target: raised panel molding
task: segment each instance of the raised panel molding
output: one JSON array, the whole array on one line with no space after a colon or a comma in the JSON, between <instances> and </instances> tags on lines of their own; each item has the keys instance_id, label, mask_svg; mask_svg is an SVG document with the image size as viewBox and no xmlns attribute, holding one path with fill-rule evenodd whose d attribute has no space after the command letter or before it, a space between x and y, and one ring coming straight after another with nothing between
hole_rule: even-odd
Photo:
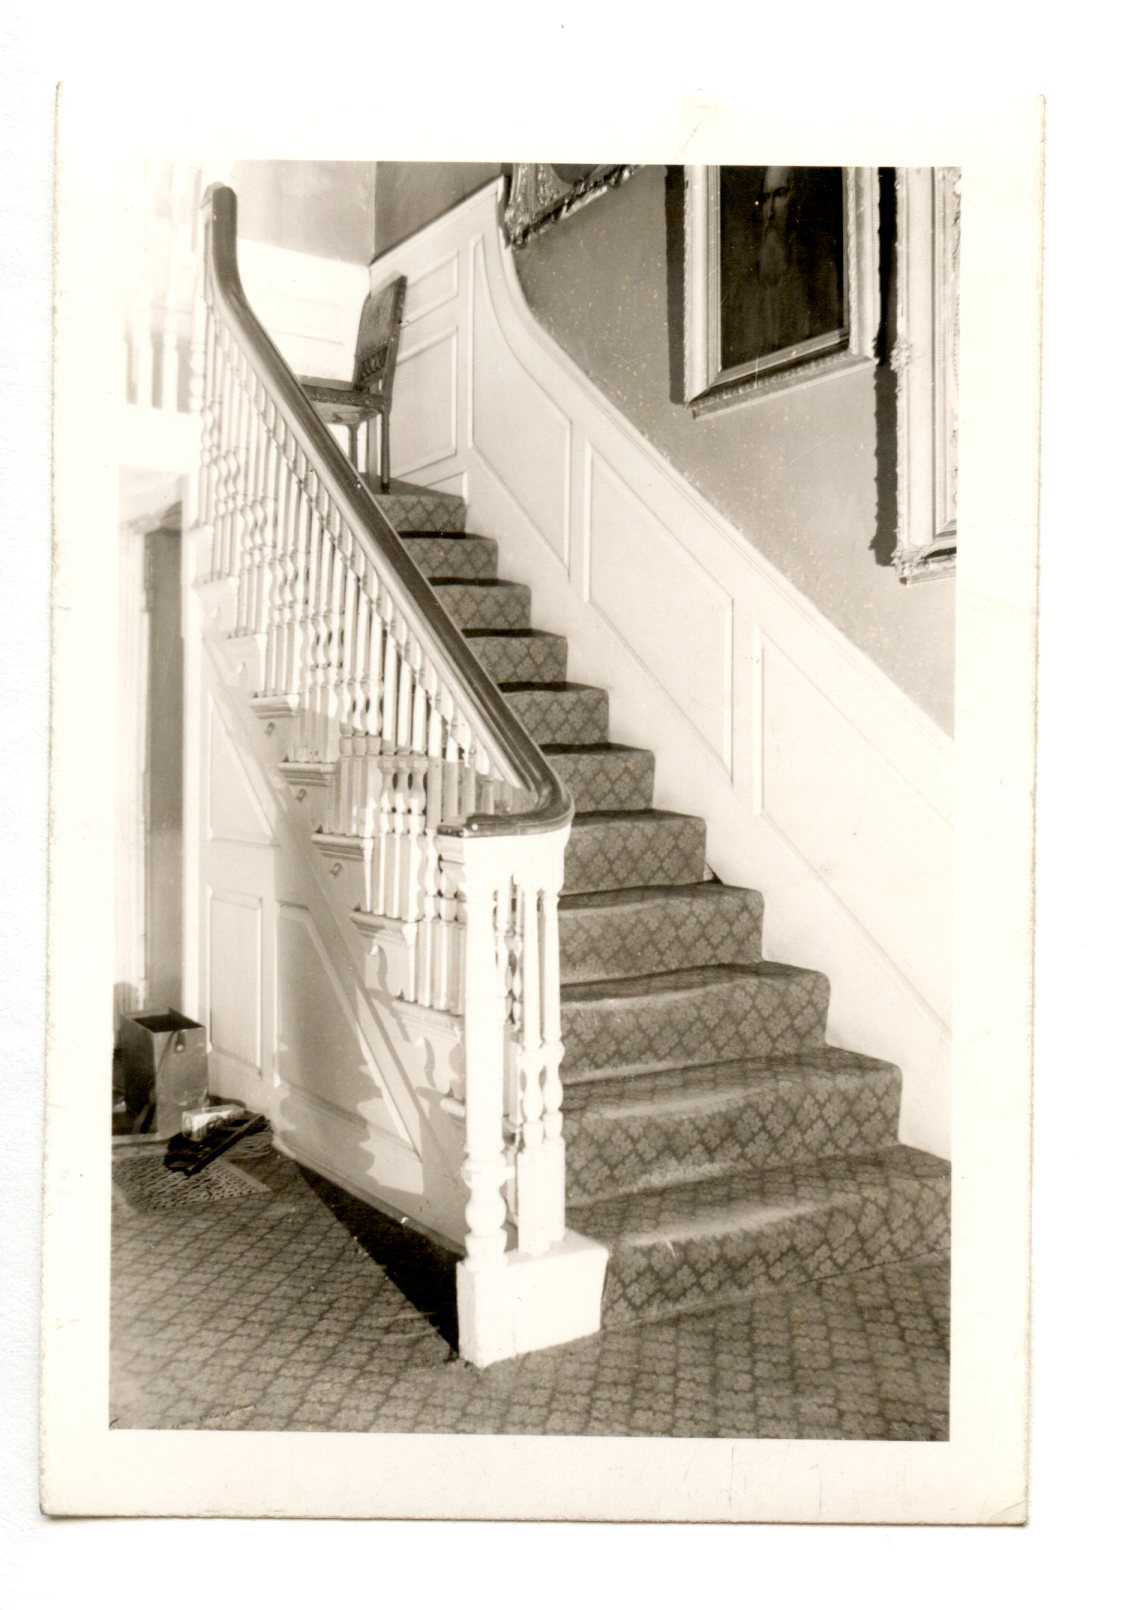
<instances>
[{"instance_id":1,"label":"raised panel molding","mask_svg":"<svg viewBox=\"0 0 1121 1610\"><path fill-rule=\"evenodd\" d=\"M454 251L420 275L410 277L407 288L402 327L407 329L455 299L459 289L459 253ZM376 262L371 268L371 287L375 288L384 282L386 277Z\"/></svg>"},{"instance_id":2,"label":"raised panel molding","mask_svg":"<svg viewBox=\"0 0 1121 1610\"><path fill-rule=\"evenodd\" d=\"M605 461L590 448L586 457L586 558L585 595L648 672L656 678L730 775L732 768L732 714L733 601Z\"/></svg>"},{"instance_id":3,"label":"raised panel molding","mask_svg":"<svg viewBox=\"0 0 1121 1610\"><path fill-rule=\"evenodd\" d=\"M945 875L951 851L949 828L937 813L819 688L763 634L759 634L756 802L759 812L842 902L889 961L946 1026L949 1018L950 887ZM812 791L806 788L806 755L812 755L821 787Z\"/></svg>"},{"instance_id":4,"label":"raised panel molding","mask_svg":"<svg viewBox=\"0 0 1121 1610\"><path fill-rule=\"evenodd\" d=\"M262 1036L262 902L259 896L242 892L207 888L208 986L210 1039L214 1051L260 1073Z\"/></svg>"},{"instance_id":5,"label":"raised panel molding","mask_svg":"<svg viewBox=\"0 0 1121 1610\"><path fill-rule=\"evenodd\" d=\"M458 344L457 331L445 330L399 355L395 382L392 421L392 452L394 477L404 478L453 456L457 448L457 400Z\"/></svg>"},{"instance_id":6,"label":"raised panel molding","mask_svg":"<svg viewBox=\"0 0 1121 1610\"><path fill-rule=\"evenodd\" d=\"M207 834L209 838L253 845L273 845L275 841L271 826L253 788L240 755L229 734L214 702L211 697L208 714L207 786Z\"/></svg>"},{"instance_id":7,"label":"raised panel molding","mask_svg":"<svg viewBox=\"0 0 1121 1610\"><path fill-rule=\"evenodd\" d=\"M409 1134L379 1081L373 1056L345 992L325 952L306 907L282 902L278 908L276 948L277 986L277 1025L276 1070L279 1079L342 1112L355 1114L365 1124L407 1143Z\"/></svg>"},{"instance_id":8,"label":"raised panel molding","mask_svg":"<svg viewBox=\"0 0 1121 1610\"><path fill-rule=\"evenodd\" d=\"M570 557L570 485L572 426L568 417L510 350L499 330L480 243L472 260L471 298L469 446L480 455L530 525L567 569Z\"/></svg>"}]
</instances>

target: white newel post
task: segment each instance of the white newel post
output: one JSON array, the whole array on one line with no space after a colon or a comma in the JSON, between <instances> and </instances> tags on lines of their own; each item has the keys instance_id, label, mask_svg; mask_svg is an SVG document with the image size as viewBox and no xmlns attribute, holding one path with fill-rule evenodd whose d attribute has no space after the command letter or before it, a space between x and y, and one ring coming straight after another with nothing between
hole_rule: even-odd
<instances>
[{"instance_id":1,"label":"white newel post","mask_svg":"<svg viewBox=\"0 0 1121 1610\"><path fill-rule=\"evenodd\" d=\"M466 923L464 974L465 1117L466 1257L456 1270L460 1352L471 1362L483 1365L508 1354L507 1207L504 1191L510 1173L505 1151L504 1119L506 1012L503 897L509 897L508 844L496 839L441 839L440 849L449 861L462 860Z\"/></svg>"},{"instance_id":2,"label":"white newel post","mask_svg":"<svg viewBox=\"0 0 1121 1610\"><path fill-rule=\"evenodd\" d=\"M523 894L522 997L521 1043L518 1049L518 1096L520 1111L514 1115L522 1136L516 1159L519 1251L538 1256L563 1238L565 1229L565 1173L561 1110L562 1090L559 1069L563 1048L560 1037L558 897L563 878L566 831L518 839L518 883Z\"/></svg>"}]
</instances>

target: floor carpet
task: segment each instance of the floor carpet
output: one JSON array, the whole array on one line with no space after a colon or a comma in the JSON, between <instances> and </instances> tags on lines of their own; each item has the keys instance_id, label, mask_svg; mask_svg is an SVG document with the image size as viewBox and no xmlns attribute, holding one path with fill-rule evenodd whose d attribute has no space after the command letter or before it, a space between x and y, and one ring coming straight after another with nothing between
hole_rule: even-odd
<instances>
[{"instance_id":1,"label":"floor carpet","mask_svg":"<svg viewBox=\"0 0 1121 1610\"><path fill-rule=\"evenodd\" d=\"M115 1427L772 1438L944 1440L948 1435L949 1278L945 1258L926 1257L759 1298L709 1314L683 1316L614 1331L478 1371L454 1351L454 1260L288 1160L247 1143L228 1159L267 1189L238 1196L194 1194L144 1210L117 1197L114 1213L110 1424Z\"/></svg>"}]
</instances>

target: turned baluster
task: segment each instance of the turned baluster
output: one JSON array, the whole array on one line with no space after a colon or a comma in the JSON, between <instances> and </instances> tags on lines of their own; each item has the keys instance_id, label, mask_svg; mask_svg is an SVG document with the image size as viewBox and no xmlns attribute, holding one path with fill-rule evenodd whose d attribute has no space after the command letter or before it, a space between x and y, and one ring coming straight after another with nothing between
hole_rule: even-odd
<instances>
[{"instance_id":1,"label":"turned baluster","mask_svg":"<svg viewBox=\"0 0 1121 1610\"><path fill-rule=\"evenodd\" d=\"M392 751L396 746L397 724L398 646L395 628L395 614L392 600L383 592L381 596L381 616L384 628L383 639L383 661L381 712L381 747L383 751Z\"/></svg>"},{"instance_id":2,"label":"turned baluster","mask_svg":"<svg viewBox=\"0 0 1121 1610\"><path fill-rule=\"evenodd\" d=\"M229 351L230 345L229 333L225 326L219 326L216 347L216 359L218 374L218 436L215 460L215 482L214 514L215 526L213 575L226 577L232 574L230 560L229 518L233 494L231 467L231 451L234 427L233 409L234 383Z\"/></svg>"},{"instance_id":3,"label":"turned baluster","mask_svg":"<svg viewBox=\"0 0 1121 1610\"><path fill-rule=\"evenodd\" d=\"M229 518L230 561L228 574L239 577L239 608L241 600L244 555L242 550L245 530L248 523L248 479L249 471L247 446L249 437L250 417L247 365L240 348L235 348L233 354L234 386L232 395L233 413L233 429L230 459L230 474L231 492Z\"/></svg>"},{"instance_id":4,"label":"turned baluster","mask_svg":"<svg viewBox=\"0 0 1121 1610\"><path fill-rule=\"evenodd\" d=\"M509 1175L503 1129L503 1067L505 1028L503 963L500 935L509 881L501 874L493 842L481 841L464 845L465 859L466 952L464 977L465 1059L465 1159L462 1176L467 1189L465 1271L478 1275L505 1263L507 1206L503 1192Z\"/></svg>"},{"instance_id":5,"label":"turned baluster","mask_svg":"<svg viewBox=\"0 0 1121 1610\"><path fill-rule=\"evenodd\" d=\"M311 759L310 739L315 681L315 666L318 642L317 617L319 593L321 538L317 507L319 480L316 472L309 464L304 485L304 521L306 533L301 559L301 639L298 701L299 759Z\"/></svg>"},{"instance_id":6,"label":"turned baluster","mask_svg":"<svg viewBox=\"0 0 1121 1610\"><path fill-rule=\"evenodd\" d=\"M564 878L564 857L568 830L537 841L532 847L540 890L540 987L542 1038L540 1054L542 1067L543 1131L540 1202L544 1236L550 1244L562 1238L565 1232L565 1149L562 1112L563 1092L560 1070L564 1050L561 1034L561 982L558 901Z\"/></svg>"},{"instance_id":7,"label":"turned baluster","mask_svg":"<svg viewBox=\"0 0 1121 1610\"><path fill-rule=\"evenodd\" d=\"M376 817L377 852L375 911L380 915L394 915L392 907L393 882L392 878L393 830L395 757L391 752L379 755L376 760L376 776L378 795L378 807Z\"/></svg>"},{"instance_id":8,"label":"turned baluster","mask_svg":"<svg viewBox=\"0 0 1121 1610\"><path fill-rule=\"evenodd\" d=\"M287 428L274 407L273 412L273 476L271 497L273 536L271 548L266 631L265 690L274 694L283 688L283 639L286 605L286 577L289 537L289 437Z\"/></svg>"},{"instance_id":9,"label":"turned baluster","mask_svg":"<svg viewBox=\"0 0 1121 1610\"><path fill-rule=\"evenodd\" d=\"M242 470L239 488L239 581L236 631L244 633L253 631L253 603L259 562L260 524L257 491L260 467L259 459L260 420L256 396L256 378L251 371L242 376L241 392L242 402Z\"/></svg>"},{"instance_id":10,"label":"turned baluster","mask_svg":"<svg viewBox=\"0 0 1121 1610\"><path fill-rule=\"evenodd\" d=\"M523 891L524 929L524 1010L518 1054L518 1090L521 1142L517 1160L519 1249L534 1254L544 1251L552 1239L546 1179L542 1170L545 1127L544 1059L542 1037L542 956L539 923L539 896L536 889Z\"/></svg>"},{"instance_id":11,"label":"turned baluster","mask_svg":"<svg viewBox=\"0 0 1121 1610\"><path fill-rule=\"evenodd\" d=\"M358 652L358 578L363 559L349 527L343 527L341 560L343 570L342 599L338 630L338 649L335 657L338 674L337 692L338 714L338 759L332 789L332 830L349 834L354 831L351 807L353 762L357 696L356 659Z\"/></svg>"},{"instance_id":12,"label":"turned baluster","mask_svg":"<svg viewBox=\"0 0 1121 1610\"><path fill-rule=\"evenodd\" d=\"M302 525L302 492L299 475L300 451L294 437L286 432L284 476L285 480L283 530L281 622L278 638L276 681L276 691L291 695L298 689L298 658L300 549Z\"/></svg>"},{"instance_id":13,"label":"turned baluster","mask_svg":"<svg viewBox=\"0 0 1121 1610\"><path fill-rule=\"evenodd\" d=\"M275 591L278 491L278 470L279 452L276 440L276 409L262 387L260 394L260 466L257 498L259 513L258 564L252 603L252 631L268 636L272 615L272 605Z\"/></svg>"},{"instance_id":14,"label":"turned baluster","mask_svg":"<svg viewBox=\"0 0 1121 1610\"><path fill-rule=\"evenodd\" d=\"M213 575L215 568L215 487L219 426L219 384L216 323L213 313L200 298L204 345L202 378L203 398L201 409L201 457L198 490L198 521L209 532L210 550L207 560L207 573Z\"/></svg>"},{"instance_id":15,"label":"turned baluster","mask_svg":"<svg viewBox=\"0 0 1121 1610\"><path fill-rule=\"evenodd\" d=\"M325 523L327 535L325 568L326 572L325 605L322 630L323 652L321 663L321 758L327 761L337 761L340 715L342 698L343 612L344 585L346 568L342 546L344 530L340 514L333 501L329 505Z\"/></svg>"},{"instance_id":16,"label":"turned baluster","mask_svg":"<svg viewBox=\"0 0 1121 1610\"><path fill-rule=\"evenodd\" d=\"M360 830L364 838L372 837L375 829L377 799L375 794L376 758L382 746L382 724L383 624L378 610L379 594L378 580L373 568L366 568L362 577L368 628L365 650L363 732L358 749L361 759L358 766L358 802L361 813Z\"/></svg>"}]
</instances>

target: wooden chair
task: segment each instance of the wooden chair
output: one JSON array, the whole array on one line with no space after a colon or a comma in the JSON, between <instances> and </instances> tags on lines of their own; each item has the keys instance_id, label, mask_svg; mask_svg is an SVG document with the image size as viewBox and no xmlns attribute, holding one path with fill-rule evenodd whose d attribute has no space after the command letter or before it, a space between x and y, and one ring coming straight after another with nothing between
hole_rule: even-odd
<instances>
[{"instance_id":1,"label":"wooden chair","mask_svg":"<svg viewBox=\"0 0 1121 1610\"><path fill-rule=\"evenodd\" d=\"M362 310L357 338L353 381L349 386L340 381L315 377L300 377L303 387L325 423L346 425L348 436L348 452L351 463L358 469L358 436L361 425L366 424L366 474L372 478L377 472L382 493L388 491L390 483L390 415L394 374L407 280L399 275L368 296ZM373 419L376 414L379 424L380 463L375 467Z\"/></svg>"}]
</instances>

